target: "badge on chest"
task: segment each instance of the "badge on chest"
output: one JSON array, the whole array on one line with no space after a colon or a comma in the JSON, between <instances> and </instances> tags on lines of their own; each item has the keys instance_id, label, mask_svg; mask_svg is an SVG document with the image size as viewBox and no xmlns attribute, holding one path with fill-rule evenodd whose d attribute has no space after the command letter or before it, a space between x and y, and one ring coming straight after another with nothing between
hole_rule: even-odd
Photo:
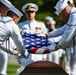
<instances>
[{"instance_id":1,"label":"badge on chest","mask_svg":"<svg viewBox=\"0 0 76 75\"><path fill-rule=\"evenodd\" d=\"M42 28L40 27L36 27L35 29L37 34L41 34L42 32Z\"/></svg>"}]
</instances>

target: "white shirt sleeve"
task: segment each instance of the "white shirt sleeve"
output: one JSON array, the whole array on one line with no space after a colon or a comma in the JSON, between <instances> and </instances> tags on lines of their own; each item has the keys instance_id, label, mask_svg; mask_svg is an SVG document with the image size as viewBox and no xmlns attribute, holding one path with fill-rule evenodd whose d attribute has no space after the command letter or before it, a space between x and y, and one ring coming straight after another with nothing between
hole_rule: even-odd
<instances>
[{"instance_id":1,"label":"white shirt sleeve","mask_svg":"<svg viewBox=\"0 0 76 75\"><path fill-rule=\"evenodd\" d=\"M48 37L55 37L59 36L63 34L66 28L66 25L65 25L61 27L52 31L52 32L49 33L51 34L48 34Z\"/></svg>"},{"instance_id":2,"label":"white shirt sleeve","mask_svg":"<svg viewBox=\"0 0 76 75\"><path fill-rule=\"evenodd\" d=\"M13 24L10 28L11 37L14 41L15 44L22 55L24 55L25 49L23 44L22 39L18 26L14 23Z\"/></svg>"}]
</instances>

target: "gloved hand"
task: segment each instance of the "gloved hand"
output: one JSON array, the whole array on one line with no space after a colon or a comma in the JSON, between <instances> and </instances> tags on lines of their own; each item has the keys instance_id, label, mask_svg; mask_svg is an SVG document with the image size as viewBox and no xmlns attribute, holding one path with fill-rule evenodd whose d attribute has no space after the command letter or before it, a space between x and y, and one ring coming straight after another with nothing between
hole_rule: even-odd
<instances>
[{"instance_id":1,"label":"gloved hand","mask_svg":"<svg viewBox=\"0 0 76 75\"><path fill-rule=\"evenodd\" d=\"M24 55L25 57L23 58L27 59L29 57L29 53L26 49Z\"/></svg>"},{"instance_id":2,"label":"gloved hand","mask_svg":"<svg viewBox=\"0 0 76 75\"><path fill-rule=\"evenodd\" d=\"M29 54L27 50L26 49L23 57L19 52L17 55L19 58L23 58L27 59L29 56Z\"/></svg>"},{"instance_id":3,"label":"gloved hand","mask_svg":"<svg viewBox=\"0 0 76 75\"><path fill-rule=\"evenodd\" d=\"M56 44L54 43L50 43L52 44L46 47L50 50L50 52L55 51Z\"/></svg>"}]
</instances>

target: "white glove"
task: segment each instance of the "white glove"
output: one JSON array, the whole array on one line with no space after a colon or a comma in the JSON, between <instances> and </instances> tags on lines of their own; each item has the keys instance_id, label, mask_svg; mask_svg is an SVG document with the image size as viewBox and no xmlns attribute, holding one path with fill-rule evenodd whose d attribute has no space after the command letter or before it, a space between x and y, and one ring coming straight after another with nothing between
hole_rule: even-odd
<instances>
[{"instance_id":1,"label":"white glove","mask_svg":"<svg viewBox=\"0 0 76 75\"><path fill-rule=\"evenodd\" d=\"M55 51L55 48L56 44L54 43L50 43L52 44L46 47L51 51L49 52L54 51Z\"/></svg>"},{"instance_id":2,"label":"white glove","mask_svg":"<svg viewBox=\"0 0 76 75\"><path fill-rule=\"evenodd\" d=\"M24 54L25 56L24 58L19 52L17 56L21 58L23 58L27 59L29 56L29 54L27 50L26 49Z\"/></svg>"},{"instance_id":3,"label":"white glove","mask_svg":"<svg viewBox=\"0 0 76 75\"><path fill-rule=\"evenodd\" d=\"M26 49L24 54L27 56L25 58L27 59L29 57L29 53Z\"/></svg>"}]
</instances>

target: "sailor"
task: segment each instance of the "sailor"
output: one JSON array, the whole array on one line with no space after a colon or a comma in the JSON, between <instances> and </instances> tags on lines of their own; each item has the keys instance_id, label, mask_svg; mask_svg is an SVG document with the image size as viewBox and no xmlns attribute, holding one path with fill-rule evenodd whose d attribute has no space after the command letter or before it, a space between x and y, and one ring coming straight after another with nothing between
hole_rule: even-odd
<instances>
[{"instance_id":1,"label":"sailor","mask_svg":"<svg viewBox=\"0 0 76 75\"><path fill-rule=\"evenodd\" d=\"M76 16L76 8L68 4L67 0L59 0L56 5L55 7L56 11L55 13L59 16L60 20L61 20L66 23L63 27L62 33L62 37L59 41L57 45L53 45L53 47L50 47L51 50L58 50L60 48L65 49L71 47L73 47L73 51L74 55L76 55L75 44L76 40L75 42L75 38L76 34L75 35L76 31L76 20L75 22ZM75 70L76 66L75 64L74 66L74 70L72 71L72 75L76 75L75 74L76 68ZM74 60L76 60L75 58L74 56ZM53 49L51 49L51 48L52 48Z\"/></svg>"},{"instance_id":2,"label":"sailor","mask_svg":"<svg viewBox=\"0 0 76 75\"><path fill-rule=\"evenodd\" d=\"M8 60L8 54L0 49L0 75L6 75L7 73L6 74L7 70ZM0 0L0 21L2 17L2 16L6 16L7 14L7 10L8 12L9 8L14 7L8 0Z\"/></svg>"},{"instance_id":3,"label":"sailor","mask_svg":"<svg viewBox=\"0 0 76 75\"><path fill-rule=\"evenodd\" d=\"M0 23L0 33L1 31L0 36L0 48L5 51L6 51L6 48L4 44L2 43L7 40L8 40L9 36L10 37L14 40L14 42L22 56L25 57L28 55L26 52L27 55L24 55L26 50L25 49L23 44L21 35L18 27L17 24L21 17L22 16L24 15L19 11L19 10L14 7L13 7L11 8L10 8L7 14L7 17L2 17L2 19ZM9 17L8 18L8 16L9 16ZM15 22L14 23L14 21L15 21Z\"/></svg>"},{"instance_id":4,"label":"sailor","mask_svg":"<svg viewBox=\"0 0 76 75\"><path fill-rule=\"evenodd\" d=\"M27 20L21 23L20 22L18 26L22 29L22 33L27 32L25 33L32 34L47 34L47 31L45 25L41 22L36 21L35 19L36 13L38 10L38 6L36 4L32 3L28 3L24 5L23 4L22 10L24 13L27 19ZM42 55L43 54L30 54L30 58L29 56L28 62L29 60L37 61L42 60L46 60L46 54ZM28 64L29 62L28 63L26 59L20 59L21 63L21 67L22 66L24 65L26 68L25 64L26 66L27 62ZM19 70L16 71L19 72ZM30 39L31 39L31 38L30 37Z\"/></svg>"}]
</instances>

